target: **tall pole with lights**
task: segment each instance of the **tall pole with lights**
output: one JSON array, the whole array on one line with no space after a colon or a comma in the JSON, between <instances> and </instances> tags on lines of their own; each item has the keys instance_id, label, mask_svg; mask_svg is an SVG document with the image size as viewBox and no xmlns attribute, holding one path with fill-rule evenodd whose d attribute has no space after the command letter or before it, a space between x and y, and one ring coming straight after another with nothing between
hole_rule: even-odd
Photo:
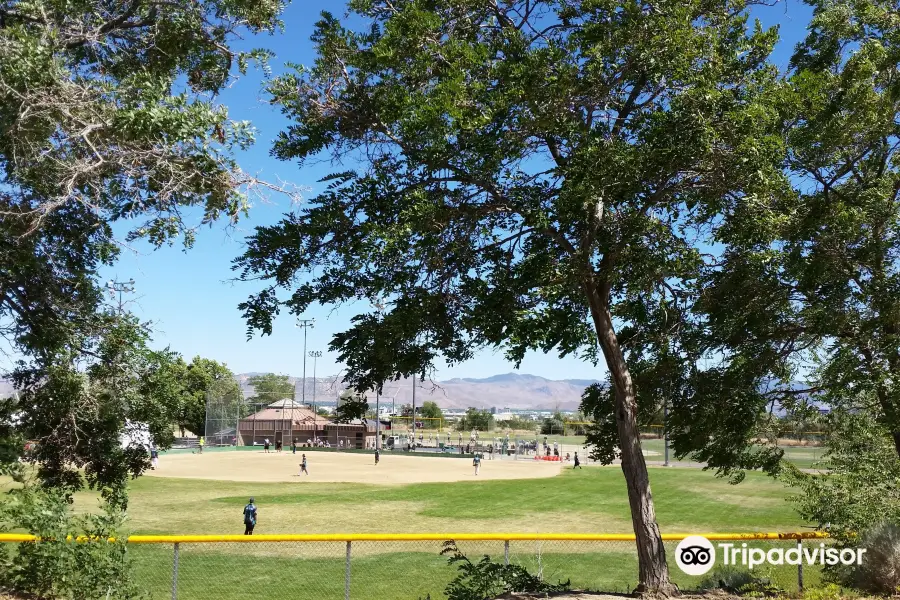
<instances>
[{"instance_id":1,"label":"tall pole with lights","mask_svg":"<svg viewBox=\"0 0 900 600\"><path fill-rule=\"evenodd\" d=\"M306 348L307 340L307 329L314 327L315 319L297 319L297 327L302 328L304 332L303 353L303 362L302 389L301 393L302 397L301 403L305 406L306 376L306 364L307 352ZM292 429L293 423L293 410L294 404L292 398L291 413L291 441L293 441L293 433Z\"/></svg>"},{"instance_id":2,"label":"tall pole with lights","mask_svg":"<svg viewBox=\"0 0 900 600\"><path fill-rule=\"evenodd\" d=\"M316 374L316 359L322 356L322 351L309 351L308 355L314 360L313 375L313 388L312 401L314 417L314 444L317 440L317 411L315 403L316 395L316 387L317 383Z\"/></svg>"},{"instance_id":3,"label":"tall pole with lights","mask_svg":"<svg viewBox=\"0 0 900 600\"><path fill-rule=\"evenodd\" d=\"M111 296L115 297L115 294L118 293L118 313L122 315L124 305L122 297L123 292L131 293L134 292L134 287L135 281L131 279L123 283L117 280L109 280L107 283L107 288Z\"/></svg>"}]
</instances>

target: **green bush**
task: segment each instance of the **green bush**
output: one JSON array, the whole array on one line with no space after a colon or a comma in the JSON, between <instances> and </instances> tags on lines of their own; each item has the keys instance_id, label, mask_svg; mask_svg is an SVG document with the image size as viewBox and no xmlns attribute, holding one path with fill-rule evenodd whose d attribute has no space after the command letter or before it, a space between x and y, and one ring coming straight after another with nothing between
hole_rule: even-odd
<instances>
[{"instance_id":1,"label":"green bush","mask_svg":"<svg viewBox=\"0 0 900 600\"><path fill-rule=\"evenodd\" d=\"M698 590L703 591L721 590L731 594L754 596L775 596L783 592L772 583L771 578L764 573L755 574L747 570L731 566L721 566L715 568L702 579L698 586Z\"/></svg>"},{"instance_id":2,"label":"green bush","mask_svg":"<svg viewBox=\"0 0 900 600\"><path fill-rule=\"evenodd\" d=\"M860 541L859 546L866 549L861 565L852 567L845 582L865 592L881 594L895 594L900 588L900 527L893 523L885 522L868 529Z\"/></svg>"},{"instance_id":3,"label":"green bush","mask_svg":"<svg viewBox=\"0 0 900 600\"><path fill-rule=\"evenodd\" d=\"M129 600L141 597L131 575L130 563L124 539L116 538L123 519L121 512L107 505L102 513L78 516L72 514L67 497L62 491L26 487L9 492L0 505L0 531L25 531L39 537L40 541L5 545L0 551L0 588L17 593L48 600ZM76 541L77 536L85 536L95 541Z\"/></svg>"},{"instance_id":4,"label":"green bush","mask_svg":"<svg viewBox=\"0 0 900 600\"><path fill-rule=\"evenodd\" d=\"M842 589L838 585L831 583L823 587L808 588L804 590L802 596L804 600L841 600L846 597Z\"/></svg>"},{"instance_id":5,"label":"green bush","mask_svg":"<svg viewBox=\"0 0 900 600\"><path fill-rule=\"evenodd\" d=\"M570 581L551 585L530 574L523 566L494 563L487 554L477 563L471 562L458 548L454 541L445 541L440 555L449 555L449 564L458 566L459 574L448 585L445 591L448 600L485 600L509 593L548 593L568 591L570 587ZM430 594L424 600L431 600Z\"/></svg>"}]
</instances>

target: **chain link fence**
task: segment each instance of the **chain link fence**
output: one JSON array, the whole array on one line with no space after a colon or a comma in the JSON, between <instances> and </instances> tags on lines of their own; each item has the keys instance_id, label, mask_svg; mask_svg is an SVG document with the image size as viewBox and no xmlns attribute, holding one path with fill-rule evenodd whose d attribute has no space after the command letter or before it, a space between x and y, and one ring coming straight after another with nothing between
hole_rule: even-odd
<instances>
[{"instance_id":1,"label":"chain link fence","mask_svg":"<svg viewBox=\"0 0 900 600\"><path fill-rule=\"evenodd\" d=\"M127 550L139 585L153 600L214 598L224 600L255 598L290 598L294 600L360 599L371 600L415 600L429 596L434 600L445 598L444 590L459 572L441 552L444 540L454 540L460 551L474 563L489 555L491 562L519 565L548 583L569 582L571 589L626 593L637 586L638 563L634 540L625 535L451 534L393 535L359 535L283 536L131 536ZM771 588L790 593L821 583L821 566L782 565L753 568L752 574ZM811 539L816 533L792 534L715 534L713 545L730 539L737 548L743 543L767 551L774 548L816 547L827 540ZM714 586L724 575L718 550L717 566L706 575L693 577L684 574L676 564L675 551L680 535L667 535L665 543L671 578L685 591ZM736 570L748 572L746 565Z\"/></svg>"}]
</instances>

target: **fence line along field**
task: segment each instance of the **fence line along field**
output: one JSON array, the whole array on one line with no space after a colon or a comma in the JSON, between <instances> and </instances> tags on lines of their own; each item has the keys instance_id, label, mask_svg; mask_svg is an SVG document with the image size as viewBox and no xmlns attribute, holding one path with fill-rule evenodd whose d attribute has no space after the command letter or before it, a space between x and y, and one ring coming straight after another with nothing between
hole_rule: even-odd
<instances>
[{"instance_id":1,"label":"fence line along field","mask_svg":"<svg viewBox=\"0 0 900 600\"><path fill-rule=\"evenodd\" d=\"M471 459L417 456L389 453L383 453L379 464L375 466L373 453L303 452L299 447L295 455L289 449L280 453L259 451L209 452L204 454L174 453L163 455L158 470L148 471L147 475L159 477L228 481L259 482L405 484L475 480L522 479L551 477L559 473L561 463L537 461L532 458L516 460L508 457L504 459L483 460L477 477ZM300 474L299 462L306 453L309 474Z\"/></svg>"}]
</instances>

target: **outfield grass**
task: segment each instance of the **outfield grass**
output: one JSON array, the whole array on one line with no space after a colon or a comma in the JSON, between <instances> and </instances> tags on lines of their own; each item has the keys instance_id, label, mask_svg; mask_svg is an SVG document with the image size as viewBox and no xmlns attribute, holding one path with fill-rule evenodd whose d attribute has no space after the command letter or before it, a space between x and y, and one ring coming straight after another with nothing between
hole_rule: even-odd
<instances>
[{"instance_id":1,"label":"outfield grass","mask_svg":"<svg viewBox=\"0 0 900 600\"><path fill-rule=\"evenodd\" d=\"M437 531L479 532L486 531L631 533L631 522L624 480L620 467L593 467L581 470L565 468L559 476L547 479L476 481L389 486L349 484L219 482L186 479L140 478L130 485L129 526L134 533L241 533L241 509L252 495L260 511L259 533L408 532ZM702 470L651 468L651 484L659 522L664 531L765 531L797 529L803 524L785 499L791 492L760 473L748 473L745 481L737 487ZM95 502L91 496L80 495L77 504L87 508Z\"/></svg>"},{"instance_id":2,"label":"outfield grass","mask_svg":"<svg viewBox=\"0 0 900 600\"><path fill-rule=\"evenodd\" d=\"M623 475L619 467L593 467L582 470L564 469L560 475L549 479L476 481L388 486L349 484L223 482L142 477L130 485L129 528L132 533L203 534L242 532L241 509L251 495L260 509L257 533L413 532L556 532L631 533L631 524ZM179 597L236 600L251 597L288 597L299 600L343 597L345 544L335 543L181 545L179 567ZM786 500L790 491L760 473L751 473L737 487L698 469L650 468L650 476L658 520L663 532L797 531L804 525ZM378 544L365 542L353 544L351 597L378 600L441 598L443 589L456 572L440 554L440 542ZM636 585L637 565L633 543L513 542L510 559L549 580L571 579L574 588L627 592ZM171 598L172 546L130 546L139 583L155 598ZM504 550L501 542L476 542L460 544L473 561L486 553L501 562ZM674 565L674 544L667 544L672 576L685 590L699 581L685 576ZM783 588L791 589L795 571L785 567L777 573ZM95 499L79 494L75 506L88 509ZM813 583L818 574L808 569L806 582Z\"/></svg>"}]
</instances>

